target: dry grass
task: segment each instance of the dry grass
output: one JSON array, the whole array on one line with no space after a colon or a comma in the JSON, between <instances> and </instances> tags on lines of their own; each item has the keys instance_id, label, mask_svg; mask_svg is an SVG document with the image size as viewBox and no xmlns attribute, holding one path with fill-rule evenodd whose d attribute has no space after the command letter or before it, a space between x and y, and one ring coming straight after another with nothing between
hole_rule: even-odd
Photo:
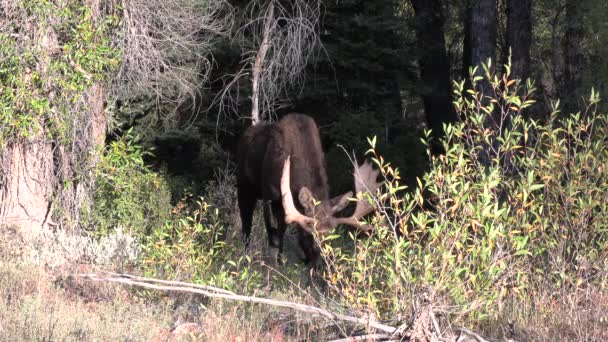
<instances>
[{"instance_id":1,"label":"dry grass","mask_svg":"<svg viewBox=\"0 0 608 342\"><path fill-rule=\"evenodd\" d=\"M107 248L89 248L87 244L95 244L91 240L75 243L69 241L80 241L78 236L42 235L28 242L16 229L0 228L0 341L49 341L53 340L80 341L110 341L118 340L141 341L195 340L208 341L272 341L319 340L338 337L340 330L335 324L284 309L180 295L161 296L149 293L136 293L131 289L116 285L94 283L72 277L71 274L93 272L101 268L108 270L122 269L124 264L109 263L113 258L97 258L86 253L116 254ZM499 339L510 338L516 341L591 340L608 340L608 295L604 289L591 285L573 290L564 290L559 293L536 292L504 308L502 317L482 323L469 321L467 326L479 326L489 336ZM261 289L259 295L308 304L317 305L310 295L294 285L290 287L278 289ZM266 250L265 235L261 218L256 216L256 237L248 253L268 262L270 251ZM296 239L289 236L286 247L290 265L298 257L292 252L298 249ZM228 237L236 240L239 234L234 232ZM353 331L343 326L343 333L349 334ZM315 293L313 288L304 288L308 293ZM84 257L73 251L83 251ZM69 246L81 246L73 250ZM96 260L105 260L97 265ZM66 255L61 256L62 249Z\"/></svg>"},{"instance_id":2,"label":"dry grass","mask_svg":"<svg viewBox=\"0 0 608 342\"><path fill-rule=\"evenodd\" d=\"M97 271L102 268L106 270L124 270L124 264L96 264L94 260L102 260L86 254L95 251L108 251L103 248L82 248L97 241L84 239L84 243L77 235L68 236L48 234L30 238L24 238L17 228L0 227L0 341L111 341L118 340L141 341L194 340L217 341L283 341L294 340L314 335L318 321L295 314L288 309L277 309L267 306L240 304L208 299L199 296L163 295L141 292L119 285L90 282L71 275ZM297 290L273 291L272 296L300 302L306 302L306 295Z\"/></svg>"},{"instance_id":3,"label":"dry grass","mask_svg":"<svg viewBox=\"0 0 608 342\"><path fill-rule=\"evenodd\" d=\"M147 299L124 287L89 282L71 277L71 272L87 272L91 267L84 265L76 266L70 270L48 272L37 266L19 265L3 260L0 265L0 340L13 341L111 341L118 340L141 341L192 340L217 341L287 341L308 338L317 334L316 321L294 314L288 309L281 310L259 305L238 304L222 301L209 301L200 297L184 296L152 297Z\"/></svg>"},{"instance_id":4,"label":"dry grass","mask_svg":"<svg viewBox=\"0 0 608 342\"><path fill-rule=\"evenodd\" d=\"M524 301L516 303L512 306L508 315L500 321L491 322L488 330L496 332L496 336L500 336L511 330L507 335L512 335L516 341L608 341L608 293L599 287L591 285L585 289L581 288L557 294L539 293L532 294Z\"/></svg>"},{"instance_id":5,"label":"dry grass","mask_svg":"<svg viewBox=\"0 0 608 342\"><path fill-rule=\"evenodd\" d=\"M171 324L171 317L168 310L160 306L152 306L145 303L125 290L112 287L101 287L93 288L79 284L74 284L57 276L52 276L39 267L16 264L3 260L0 264L0 336L7 341L44 341L61 340L69 341L152 340Z\"/></svg>"},{"instance_id":6,"label":"dry grass","mask_svg":"<svg viewBox=\"0 0 608 342\"><path fill-rule=\"evenodd\" d=\"M103 285L91 286L75 280L68 275L73 273L92 270L93 254L103 254L112 255L115 251L100 247L114 245L63 232L44 231L35 236L28 236L15 227L0 227L0 327L0 340L13 341L41 341L64 340L68 341L151 340L165 328L170 327L171 317L169 310L164 305L149 305L125 289ZM122 245L122 249L129 249L129 245ZM110 258L103 263L110 262Z\"/></svg>"},{"instance_id":7,"label":"dry grass","mask_svg":"<svg viewBox=\"0 0 608 342\"><path fill-rule=\"evenodd\" d=\"M228 341L282 341L299 340L306 337L308 333L304 327L293 320L288 313L282 314L264 306L257 306L235 305L228 303L216 301L202 320L204 328L203 334L204 340L221 342Z\"/></svg>"}]
</instances>

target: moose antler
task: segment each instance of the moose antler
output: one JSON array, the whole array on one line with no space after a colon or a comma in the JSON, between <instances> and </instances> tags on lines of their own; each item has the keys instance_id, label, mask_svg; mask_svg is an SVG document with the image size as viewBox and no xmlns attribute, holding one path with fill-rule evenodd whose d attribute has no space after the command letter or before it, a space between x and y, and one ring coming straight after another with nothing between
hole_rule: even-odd
<instances>
[{"instance_id":1,"label":"moose antler","mask_svg":"<svg viewBox=\"0 0 608 342\"><path fill-rule=\"evenodd\" d=\"M357 194L368 192L372 194L383 184L376 181L380 171L374 169L369 161L365 161L361 166L356 167L353 173L355 181L355 190ZM370 230L373 228L368 225L361 225L359 222L360 219L374 210L373 206L364 198L359 198L356 205L355 211L352 216L344 218L336 218L336 223L349 225L364 230Z\"/></svg>"},{"instance_id":2,"label":"moose antler","mask_svg":"<svg viewBox=\"0 0 608 342\"><path fill-rule=\"evenodd\" d=\"M280 186L283 206L285 214L285 222L289 224L296 223L306 230L310 232L314 231L314 219L310 217L301 214L295 206L291 190L290 181L290 156L288 156L284 163Z\"/></svg>"},{"instance_id":3,"label":"moose antler","mask_svg":"<svg viewBox=\"0 0 608 342\"><path fill-rule=\"evenodd\" d=\"M311 233L315 230L314 225L315 219L302 214L295 206L290 185L290 157L287 158L284 163L280 187L281 188L282 202L285 213L285 221L290 224L295 223L299 224L302 228ZM355 189L357 193L364 192L374 193L382 184L376 181L379 171L373 169L371 163L367 162L355 168L354 172L355 184ZM343 224L352 226L358 229L369 230L373 228L368 225L361 225L359 222L360 219L374 210L373 206L364 198L360 198L357 202L354 214L349 217L332 217L329 226L334 227L339 224Z\"/></svg>"}]
</instances>

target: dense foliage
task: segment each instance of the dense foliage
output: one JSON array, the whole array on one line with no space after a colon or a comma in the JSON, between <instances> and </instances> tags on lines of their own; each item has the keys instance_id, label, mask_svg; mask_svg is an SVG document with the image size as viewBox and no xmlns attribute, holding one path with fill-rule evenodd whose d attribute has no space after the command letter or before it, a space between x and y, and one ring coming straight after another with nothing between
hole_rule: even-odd
<instances>
[{"instance_id":1,"label":"dense foliage","mask_svg":"<svg viewBox=\"0 0 608 342\"><path fill-rule=\"evenodd\" d=\"M108 77L110 71L118 65L120 52L113 47L114 43L111 38L117 28L120 13L111 11L104 13L99 22L95 22L88 7L84 6L80 1L69 1L61 6L49 1L17 1L4 7L2 11L8 25L3 25L0 31L0 105L3 109L0 118L0 147L9 142L20 139L33 139L43 132L58 140L74 139L75 124L80 124L80 120L75 120L79 113L77 105L83 96L83 92L95 81L100 81ZM29 25L34 25L39 29L33 30Z\"/></svg>"},{"instance_id":2,"label":"dense foliage","mask_svg":"<svg viewBox=\"0 0 608 342\"><path fill-rule=\"evenodd\" d=\"M21 210L29 217L27 205L38 206L35 226L53 230L39 235L37 245L46 245L50 259L71 245L73 258L105 266L114 263L146 275L214 285L240 293L296 292L320 305L366 317L406 321L413 316L421 296L441 309L442 322L476 324L506 317L526 320L541 304L573 297L570 308L578 309L577 294L607 287L608 205L607 101L602 102L608 80L606 6L603 0L467 1L364 0L231 1L200 0L96 1L0 0L0 221ZM297 19L282 17L267 25L282 28L301 22L312 34L306 52L293 45L268 46L269 64L285 61L272 58L287 46L292 60L305 61L305 65L282 65L274 70L303 72L277 83L275 105L262 108L264 118L273 120L293 110L311 115L320 126L332 195L353 188L352 159L372 158L384 177L385 189L366 197L378 210L369 219L375 230L367 234L338 230L322 240L324 267L309 268L298 263L299 255L286 251L287 264L275 264L267 249L260 217L255 216L254 238L248 248L240 239L234 173L234 154L239 135L250 122L255 94L252 75L263 44L262 29L273 5ZM319 17L296 18L302 1ZM278 42L295 41L295 30L279 31ZM26 192L45 192L34 200L17 197ZM87 235L73 244L69 231ZM230 112L223 100L232 95Z\"/></svg>"},{"instance_id":3,"label":"dense foliage","mask_svg":"<svg viewBox=\"0 0 608 342\"><path fill-rule=\"evenodd\" d=\"M144 157L150 153L145 151L138 144L137 138L129 134L110 143L102 154L95 170L96 191L92 199L93 203L88 213L84 213L84 226L98 236L104 236L118 229L128 231L137 236L147 236L153 228L162 226L168 218L171 207L171 195L166 180L159 174L152 171L144 162Z\"/></svg>"},{"instance_id":4,"label":"dense foliage","mask_svg":"<svg viewBox=\"0 0 608 342\"><path fill-rule=\"evenodd\" d=\"M605 259L602 255L608 237L604 228L607 223L605 200L608 157L604 144L608 121L596 113L597 95L592 93L588 107L581 113L560 119L555 110L551 121L544 123L524 118L520 112L534 102L528 97L535 89L507 77L488 75L496 92L495 99L484 105L480 94L459 87L456 92L463 96L455 102L463 122L446 128L445 155L432 159L432 165L413 192L405 196L398 195L400 185L398 171L372 153L388 181L388 190L378 198L379 211L374 234L368 238L351 237L355 248L330 243L325 249L328 264L327 279L335 293L362 311L371 310L392 317L408 310L408 303L401 300L412 296L412 291L430 291L429 296L446 305L456 305L452 311L457 316L466 311L473 317L502 314L506 307L535 293L551 290L556 292L605 281ZM484 129L484 119L495 110L510 114L511 122L502 132ZM481 158L488 146L492 146L493 157L489 166Z\"/></svg>"}]
</instances>

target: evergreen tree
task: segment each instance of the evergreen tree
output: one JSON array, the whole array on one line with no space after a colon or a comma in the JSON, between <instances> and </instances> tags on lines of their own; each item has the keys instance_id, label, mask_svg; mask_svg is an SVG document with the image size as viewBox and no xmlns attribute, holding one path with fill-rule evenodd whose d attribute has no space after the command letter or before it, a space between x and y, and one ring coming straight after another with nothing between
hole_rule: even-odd
<instances>
[{"instance_id":1,"label":"evergreen tree","mask_svg":"<svg viewBox=\"0 0 608 342\"><path fill-rule=\"evenodd\" d=\"M321 28L321 38L325 50L319 52L318 58L310 68L308 80L303 93L298 96L293 109L314 115L319 123L326 140L325 145L329 148L328 167L330 174L330 179L349 179L345 175L348 169L344 167L348 161L343 150L335 146L339 144L350 150L355 149L359 158L368 147L366 137L377 136L382 152L399 166L422 164L421 149L412 148L419 143L413 120L404 119L401 90L413 87L414 77L409 68L415 57L411 50L414 34L407 29L406 18L399 13L400 2L392 0L367 1L361 0L339 1L328 1ZM418 168L414 167L405 169L416 173ZM352 186L346 183L336 185L342 187Z\"/></svg>"}]
</instances>

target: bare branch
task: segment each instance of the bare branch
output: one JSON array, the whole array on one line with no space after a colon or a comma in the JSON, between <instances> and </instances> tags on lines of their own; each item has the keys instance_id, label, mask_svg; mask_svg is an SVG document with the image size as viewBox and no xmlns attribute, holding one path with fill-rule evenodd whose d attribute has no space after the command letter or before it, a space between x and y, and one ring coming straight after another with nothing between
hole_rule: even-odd
<instances>
[{"instance_id":1,"label":"bare branch","mask_svg":"<svg viewBox=\"0 0 608 342\"><path fill-rule=\"evenodd\" d=\"M267 119L277 109L285 105L288 91L303 86L304 72L310 58L318 49L321 45L318 30L321 10L321 0L298 0L284 4L275 0L259 0L252 2L248 10L251 20L239 30L240 35L252 33L254 42L253 46L245 48L243 67L240 72L234 75L234 79L241 79L244 75L251 76L252 88L252 111L251 115L254 122ZM239 91L239 82L228 81L225 88L218 96L214 102L220 103L220 109L237 113L237 104L232 93ZM249 36L242 41L252 41Z\"/></svg>"},{"instance_id":2,"label":"bare branch","mask_svg":"<svg viewBox=\"0 0 608 342\"><path fill-rule=\"evenodd\" d=\"M324 317L333 320L344 321L370 327L391 334L397 329L395 328L369 319L343 315L331 312L325 309L293 302L275 300L264 298L234 294L232 292L207 286L178 282L168 281L151 278L138 277L126 274L105 273L103 274L80 274L76 276L98 281L111 282L163 291L170 291L194 293L203 295L208 297L226 299L288 308L307 313Z\"/></svg>"},{"instance_id":3,"label":"bare branch","mask_svg":"<svg viewBox=\"0 0 608 342\"><path fill-rule=\"evenodd\" d=\"M121 66L114 81L114 94L153 94L160 100L180 103L186 98L194 96L203 82L207 80L212 64L208 57L212 41L216 36L227 35L232 23L232 9L223 1L209 1L202 2L183 0L123 0L124 36L119 47L123 53Z\"/></svg>"},{"instance_id":4,"label":"bare branch","mask_svg":"<svg viewBox=\"0 0 608 342\"><path fill-rule=\"evenodd\" d=\"M383 340L391 337L391 335L387 334L367 334L369 335L365 335L353 336L341 339L334 340L328 341L331 342L349 342L364 341Z\"/></svg>"},{"instance_id":5,"label":"bare branch","mask_svg":"<svg viewBox=\"0 0 608 342\"><path fill-rule=\"evenodd\" d=\"M457 342L464 341L470 341L474 340L480 342L488 342L488 340L476 333L470 330L463 327L461 327L454 329L461 333L462 334L458 337Z\"/></svg>"},{"instance_id":6,"label":"bare branch","mask_svg":"<svg viewBox=\"0 0 608 342\"><path fill-rule=\"evenodd\" d=\"M104 272L108 275L114 277L118 277L128 279L135 281L147 282L152 283L157 283L167 285L187 287L205 290L218 293L222 293L230 295L235 295L235 293L231 291L218 288L211 286L184 282L178 281L172 281L160 279L146 277L142 277L126 274L120 274L112 272Z\"/></svg>"},{"instance_id":7,"label":"bare branch","mask_svg":"<svg viewBox=\"0 0 608 342\"><path fill-rule=\"evenodd\" d=\"M263 74L264 63L270 44L269 39L275 24L274 11L275 6L270 5L268 11L265 16L267 18L264 26L263 39L261 43L252 68L253 77L252 80L252 111L251 116L253 125L257 124L260 120L259 109L259 98L260 74Z\"/></svg>"}]
</instances>

